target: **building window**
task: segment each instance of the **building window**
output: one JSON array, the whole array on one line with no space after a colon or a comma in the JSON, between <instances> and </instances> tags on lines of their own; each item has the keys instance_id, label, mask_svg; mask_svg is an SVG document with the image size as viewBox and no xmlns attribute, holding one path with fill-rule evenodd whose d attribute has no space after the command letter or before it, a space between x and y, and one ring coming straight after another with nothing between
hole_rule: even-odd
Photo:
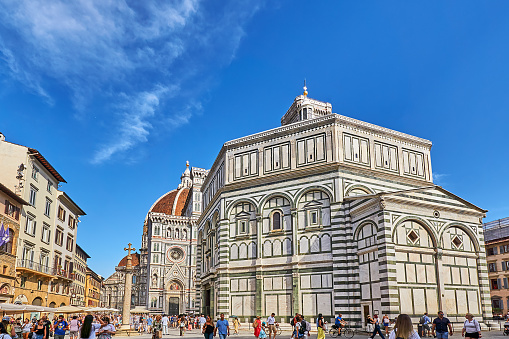
<instances>
[{"instance_id":1,"label":"building window","mask_svg":"<svg viewBox=\"0 0 509 339\"><path fill-rule=\"evenodd\" d=\"M160 236L160 226L155 226L154 229L154 235L158 236L159 234Z\"/></svg>"},{"instance_id":2,"label":"building window","mask_svg":"<svg viewBox=\"0 0 509 339\"><path fill-rule=\"evenodd\" d=\"M5 214L17 220L19 220L19 213L20 209L14 205L12 204L7 200L5 200Z\"/></svg>"},{"instance_id":3,"label":"building window","mask_svg":"<svg viewBox=\"0 0 509 339\"><path fill-rule=\"evenodd\" d=\"M487 249L487 254L488 256L492 255L496 255L498 254L497 251L497 247L491 247Z\"/></svg>"},{"instance_id":4,"label":"building window","mask_svg":"<svg viewBox=\"0 0 509 339\"><path fill-rule=\"evenodd\" d=\"M50 217L51 209L51 205L52 201L48 199L46 199L45 209L45 213L44 214L48 217Z\"/></svg>"},{"instance_id":5,"label":"building window","mask_svg":"<svg viewBox=\"0 0 509 339\"><path fill-rule=\"evenodd\" d=\"M48 224L44 223L43 222L42 232L42 236L41 240L46 243L49 243L50 241L50 226Z\"/></svg>"},{"instance_id":6,"label":"building window","mask_svg":"<svg viewBox=\"0 0 509 339\"><path fill-rule=\"evenodd\" d=\"M491 289L493 290L497 290L501 288L500 279L491 279Z\"/></svg>"},{"instance_id":7,"label":"building window","mask_svg":"<svg viewBox=\"0 0 509 339\"><path fill-rule=\"evenodd\" d=\"M280 211L276 211L272 213L271 220L271 229L274 230L281 230L282 228L282 214Z\"/></svg>"},{"instance_id":8,"label":"building window","mask_svg":"<svg viewBox=\"0 0 509 339\"><path fill-rule=\"evenodd\" d=\"M42 290L42 280L38 280L37 286L37 290Z\"/></svg>"},{"instance_id":9,"label":"building window","mask_svg":"<svg viewBox=\"0 0 509 339\"><path fill-rule=\"evenodd\" d=\"M29 203L34 207L35 207L36 197L37 189L35 187L31 186L30 188Z\"/></svg>"},{"instance_id":10,"label":"building window","mask_svg":"<svg viewBox=\"0 0 509 339\"><path fill-rule=\"evenodd\" d=\"M496 263L490 263L488 264L489 272L496 272L497 270L497 268Z\"/></svg>"},{"instance_id":11,"label":"building window","mask_svg":"<svg viewBox=\"0 0 509 339\"><path fill-rule=\"evenodd\" d=\"M509 253L509 245L504 245L500 246L500 254L505 253Z\"/></svg>"},{"instance_id":12,"label":"building window","mask_svg":"<svg viewBox=\"0 0 509 339\"><path fill-rule=\"evenodd\" d=\"M505 271L509 270L509 261L503 261L502 264L502 270Z\"/></svg>"},{"instance_id":13,"label":"building window","mask_svg":"<svg viewBox=\"0 0 509 339\"><path fill-rule=\"evenodd\" d=\"M36 228L36 222L32 216L31 215L27 215L26 223L25 228L25 232L30 235L35 236Z\"/></svg>"},{"instance_id":14,"label":"building window","mask_svg":"<svg viewBox=\"0 0 509 339\"><path fill-rule=\"evenodd\" d=\"M77 218L75 218L71 215L69 215L68 224L68 226L72 229L74 229L76 226ZM65 219L65 216L64 217Z\"/></svg>"},{"instance_id":15,"label":"building window","mask_svg":"<svg viewBox=\"0 0 509 339\"><path fill-rule=\"evenodd\" d=\"M151 300L150 307L152 308L156 308L157 306L157 299L156 297L152 297Z\"/></svg>"},{"instance_id":16,"label":"building window","mask_svg":"<svg viewBox=\"0 0 509 339\"><path fill-rule=\"evenodd\" d=\"M245 220L240 220L238 221L238 225L239 233L242 234L247 234L248 226L248 220L244 219Z\"/></svg>"},{"instance_id":17,"label":"building window","mask_svg":"<svg viewBox=\"0 0 509 339\"><path fill-rule=\"evenodd\" d=\"M308 225L311 226L318 226L320 222L319 221L319 211L316 209L312 209L314 210L308 210Z\"/></svg>"},{"instance_id":18,"label":"building window","mask_svg":"<svg viewBox=\"0 0 509 339\"><path fill-rule=\"evenodd\" d=\"M21 288L25 288L27 278L24 276L22 276L20 280L20 286Z\"/></svg>"},{"instance_id":19,"label":"building window","mask_svg":"<svg viewBox=\"0 0 509 339\"><path fill-rule=\"evenodd\" d=\"M32 178L37 181L38 180L39 170L34 164L32 167Z\"/></svg>"},{"instance_id":20,"label":"building window","mask_svg":"<svg viewBox=\"0 0 509 339\"><path fill-rule=\"evenodd\" d=\"M52 184L52 182L48 180L47 185L47 192L52 193L53 182Z\"/></svg>"},{"instance_id":21,"label":"building window","mask_svg":"<svg viewBox=\"0 0 509 339\"><path fill-rule=\"evenodd\" d=\"M58 219L63 220L61 221L65 221L66 213L66 211L61 207L63 206L59 206L58 209L58 214L57 212Z\"/></svg>"},{"instance_id":22,"label":"building window","mask_svg":"<svg viewBox=\"0 0 509 339\"><path fill-rule=\"evenodd\" d=\"M55 236L55 243L60 246L62 246L63 242L63 230L61 228L57 228Z\"/></svg>"},{"instance_id":23,"label":"building window","mask_svg":"<svg viewBox=\"0 0 509 339\"><path fill-rule=\"evenodd\" d=\"M71 252L73 251L73 249L74 241L72 236L70 235L67 236L66 249Z\"/></svg>"},{"instance_id":24,"label":"building window","mask_svg":"<svg viewBox=\"0 0 509 339\"><path fill-rule=\"evenodd\" d=\"M159 256L158 254L154 254L153 257L153 263L157 263L155 264L159 263Z\"/></svg>"}]
</instances>

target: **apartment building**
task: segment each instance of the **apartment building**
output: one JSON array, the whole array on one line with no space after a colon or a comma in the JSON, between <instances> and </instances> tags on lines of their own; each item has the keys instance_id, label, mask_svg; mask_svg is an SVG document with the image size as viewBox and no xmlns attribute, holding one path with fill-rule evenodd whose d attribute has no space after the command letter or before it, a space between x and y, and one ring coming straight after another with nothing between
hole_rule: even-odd
<instances>
[{"instance_id":1,"label":"apartment building","mask_svg":"<svg viewBox=\"0 0 509 339\"><path fill-rule=\"evenodd\" d=\"M21 209L23 205L27 205L28 203L2 184L0 184L0 232L8 232L7 241L0 245L0 303L13 303L14 289L16 274L15 269L17 249L16 244L19 237L20 227L19 222Z\"/></svg>"},{"instance_id":2,"label":"apartment building","mask_svg":"<svg viewBox=\"0 0 509 339\"><path fill-rule=\"evenodd\" d=\"M486 254L488 266L488 272L492 307L494 315L507 315L509 308L509 221L509 217L485 223L483 226L486 250Z\"/></svg>"},{"instance_id":3,"label":"apartment building","mask_svg":"<svg viewBox=\"0 0 509 339\"><path fill-rule=\"evenodd\" d=\"M74 280L72 285L71 298L71 305L75 306L86 307L85 299L85 295L87 274L87 259L91 257L76 243L75 249L73 271L74 276Z\"/></svg>"},{"instance_id":4,"label":"apartment building","mask_svg":"<svg viewBox=\"0 0 509 339\"><path fill-rule=\"evenodd\" d=\"M63 195L58 190L58 184L67 182L60 174L38 150L6 141L4 135L0 133L0 181L9 189L29 203L20 210L20 229L17 247L16 271L18 278L15 284L15 301L37 305L56 307L69 304L70 298L70 285L72 281L70 274L70 267L65 265L64 251L59 251L62 235L58 232L57 223L57 209L61 204L58 199Z\"/></svg>"},{"instance_id":5,"label":"apartment building","mask_svg":"<svg viewBox=\"0 0 509 339\"><path fill-rule=\"evenodd\" d=\"M91 268L87 267L86 274L85 298L85 303L87 307L99 307L101 298L102 284L104 279L100 275L96 274Z\"/></svg>"}]
</instances>

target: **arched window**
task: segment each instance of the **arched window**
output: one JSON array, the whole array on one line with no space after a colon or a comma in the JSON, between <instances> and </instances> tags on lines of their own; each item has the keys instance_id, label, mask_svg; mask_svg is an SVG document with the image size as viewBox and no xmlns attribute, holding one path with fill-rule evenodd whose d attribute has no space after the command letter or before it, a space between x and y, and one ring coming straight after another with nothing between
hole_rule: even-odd
<instances>
[{"instance_id":1,"label":"arched window","mask_svg":"<svg viewBox=\"0 0 509 339\"><path fill-rule=\"evenodd\" d=\"M177 227L175 230L175 238L178 239L179 239L179 230Z\"/></svg>"},{"instance_id":2,"label":"arched window","mask_svg":"<svg viewBox=\"0 0 509 339\"><path fill-rule=\"evenodd\" d=\"M282 227L282 216L281 212L277 211L275 211L272 215L272 230L280 230Z\"/></svg>"}]
</instances>

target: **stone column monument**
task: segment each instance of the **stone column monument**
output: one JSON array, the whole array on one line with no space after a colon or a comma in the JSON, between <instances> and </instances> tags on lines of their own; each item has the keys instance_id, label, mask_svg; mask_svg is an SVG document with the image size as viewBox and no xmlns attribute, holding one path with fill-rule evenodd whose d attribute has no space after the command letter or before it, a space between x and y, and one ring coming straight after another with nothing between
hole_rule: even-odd
<instances>
[{"instance_id":1,"label":"stone column monument","mask_svg":"<svg viewBox=\"0 0 509 339\"><path fill-rule=\"evenodd\" d=\"M125 279L124 296L123 305L122 320L122 324L120 328L121 331L128 331L130 328L130 317L131 299L132 277L132 262L131 251L135 251L135 248L133 248L131 243L129 243L127 248L124 248L125 251L128 251L127 259L127 263L125 269Z\"/></svg>"}]
</instances>

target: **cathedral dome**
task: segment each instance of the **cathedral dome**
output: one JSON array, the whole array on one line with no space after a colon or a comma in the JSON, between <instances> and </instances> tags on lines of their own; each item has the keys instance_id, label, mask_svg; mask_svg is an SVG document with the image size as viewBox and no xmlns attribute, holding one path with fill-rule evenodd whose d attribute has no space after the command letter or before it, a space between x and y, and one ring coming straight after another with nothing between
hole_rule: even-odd
<instances>
[{"instance_id":1,"label":"cathedral dome","mask_svg":"<svg viewBox=\"0 0 509 339\"><path fill-rule=\"evenodd\" d=\"M140 255L137 253L133 253L131 254L132 260L132 266L134 267L139 265L140 261ZM123 258L122 258L118 265L120 267L125 267L127 264L127 255Z\"/></svg>"},{"instance_id":2,"label":"cathedral dome","mask_svg":"<svg viewBox=\"0 0 509 339\"><path fill-rule=\"evenodd\" d=\"M190 189L186 187L181 187L181 188L168 192L157 200L152 207L149 212L156 213L163 213L169 215L182 216L184 212L184 208L189 194L190 193Z\"/></svg>"}]
</instances>

